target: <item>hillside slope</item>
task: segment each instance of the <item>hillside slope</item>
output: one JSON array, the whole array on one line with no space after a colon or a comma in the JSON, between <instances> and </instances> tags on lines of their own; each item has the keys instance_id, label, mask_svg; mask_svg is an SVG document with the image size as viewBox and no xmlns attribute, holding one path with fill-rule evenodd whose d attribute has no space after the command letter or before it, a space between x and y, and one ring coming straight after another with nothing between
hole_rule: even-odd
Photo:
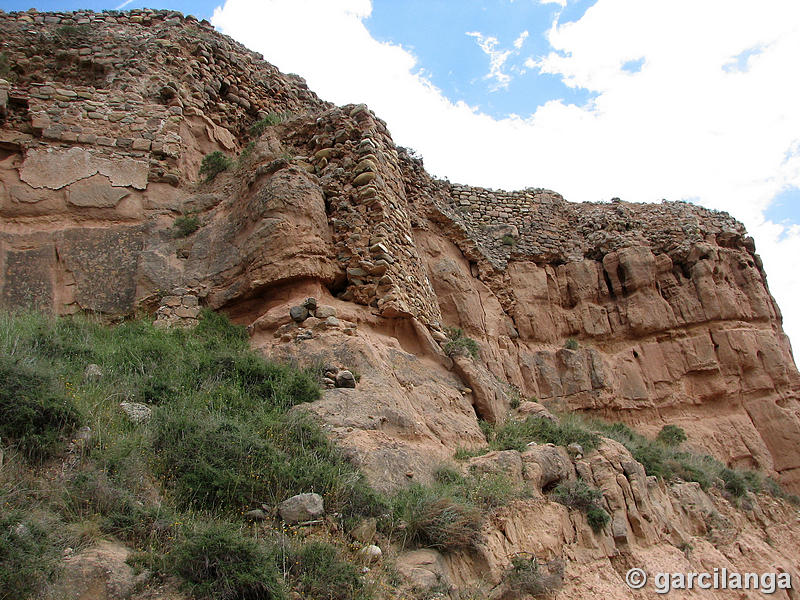
<instances>
[{"instance_id":1,"label":"hillside slope","mask_svg":"<svg viewBox=\"0 0 800 600\"><path fill-rule=\"evenodd\" d=\"M730 467L753 469L775 478L790 492L800 493L800 378L753 241L731 216L683 203L641 204L574 204L547 190L491 191L434 180L419 161L394 144L384 122L363 105L336 107L317 98L299 77L284 74L203 22L171 12L134 11L127 13L0 13L4 72L0 92L0 300L5 308L35 307L61 315L87 311L115 318L142 311L156 314L158 325L195 324L201 305L221 311L249 329L251 346L273 358L358 372L356 388L331 386L309 409L374 487L387 493L415 482L430 483L439 463L488 444L481 420L499 426L517 413L520 397L545 402L553 409L623 421L651 438L668 423L685 429L688 449L709 453ZM613 525L596 535L582 520L543 498L498 514L476 554L420 557L454 585L465 586L484 576L497 583L514 553L531 552L543 559L568 558L569 582L561 597L631 594L619 578L627 564L764 566L798 572L794 513L780 501L745 512L689 483L667 484L644 472L625 449L608 441L594 453L566 459L574 472L603 490ZM727 537L713 539L704 523L712 513L725 515ZM676 547L690 543L704 551L689 559ZM309 296L318 304L312 317L300 307ZM467 338L476 340L476 357L469 356ZM530 462L525 452L507 460Z\"/></svg>"}]
</instances>

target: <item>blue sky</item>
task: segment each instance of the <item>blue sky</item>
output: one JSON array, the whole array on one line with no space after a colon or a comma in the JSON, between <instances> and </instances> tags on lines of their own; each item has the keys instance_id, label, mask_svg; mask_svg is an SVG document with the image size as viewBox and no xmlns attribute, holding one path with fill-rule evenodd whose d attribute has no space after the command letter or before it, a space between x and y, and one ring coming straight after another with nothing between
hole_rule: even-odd
<instances>
[{"instance_id":1,"label":"blue sky","mask_svg":"<svg viewBox=\"0 0 800 600\"><path fill-rule=\"evenodd\" d=\"M388 125L396 142L420 152L430 173L461 183L497 188L547 187L574 201L601 201L616 197L631 201L686 200L729 212L746 224L765 263L771 290L783 308L786 331L800 344L800 306L793 308L800 289L800 77L800 3L796 0L702 0L281 0L220 0L127 2L126 7L170 8L211 20L218 29L262 54L282 71L300 74L321 97L339 104L366 102ZM0 0L3 10L116 9L121 2Z\"/></svg>"}]
</instances>

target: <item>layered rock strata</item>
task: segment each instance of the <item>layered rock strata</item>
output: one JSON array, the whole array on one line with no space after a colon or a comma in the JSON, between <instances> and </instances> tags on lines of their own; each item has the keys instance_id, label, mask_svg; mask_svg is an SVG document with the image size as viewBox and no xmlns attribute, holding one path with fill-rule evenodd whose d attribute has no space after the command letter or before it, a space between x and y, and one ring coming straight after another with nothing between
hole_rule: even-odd
<instances>
[{"instance_id":1,"label":"layered rock strata","mask_svg":"<svg viewBox=\"0 0 800 600\"><path fill-rule=\"evenodd\" d=\"M757 468L778 478L789 490L800 492L800 379L753 241L731 216L688 204L570 203L554 192L539 189L505 192L461 186L430 178L420 161L394 144L385 123L363 105L336 107L317 98L298 77L281 74L259 56L193 18L166 11L137 10L126 13L0 13L0 50L9 66L0 82L0 303L7 308L32 306L62 314L86 311L117 318L143 309L157 314L159 324L192 324L202 306L221 310L249 328L253 345L270 355L359 373L357 387L332 387L310 408L345 452L381 490L429 479L438 462L451 459L456 449L486 444L478 420L503 421L517 394L628 423L649 436L669 422L687 430L690 445L736 467ZM601 577L618 577L620 544L652 548L654 560L672 560L682 539L701 536L700 517L688 513L683 494L705 503L692 487L665 486L647 478L623 451L610 445L588 460L592 469L611 462L620 494L603 484L616 525L597 540L547 503L522 507L497 522L496 541L487 541L481 565L499 577L509 551L541 551L549 557L576 543L586 561L602 561ZM717 498L708 500L745 534L762 538L787 516L778 505L743 518ZM198 173L203 157L217 150L234 158L231 168L209 181ZM333 312L297 320L289 311L311 297ZM544 521L562 528L540 544L526 526ZM460 353L452 326L477 342L477 357ZM466 582L480 565L448 567L448 576ZM194 217L200 227L182 237L175 222Z\"/></svg>"}]
</instances>

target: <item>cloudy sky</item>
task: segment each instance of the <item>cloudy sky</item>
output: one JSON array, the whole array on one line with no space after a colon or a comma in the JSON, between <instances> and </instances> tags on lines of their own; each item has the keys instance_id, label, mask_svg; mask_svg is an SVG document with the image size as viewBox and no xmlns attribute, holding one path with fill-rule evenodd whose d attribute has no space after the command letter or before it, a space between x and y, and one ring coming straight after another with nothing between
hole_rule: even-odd
<instances>
[{"instance_id":1,"label":"cloudy sky","mask_svg":"<svg viewBox=\"0 0 800 600\"><path fill-rule=\"evenodd\" d=\"M617 197L631 201L686 200L729 212L747 225L765 262L771 290L784 311L786 332L800 345L800 137L800 2L796 0L335 0L201 0L197 2L125 2L125 8L147 5L170 7L210 19L218 29L257 51L283 71L301 74L321 97L339 104L365 102L388 123L396 143L416 149L431 173L457 182L496 188L548 187L572 201L598 201ZM11 0L0 3L3 8L69 9L70 2L22 2ZM80 7L117 8L121 2L83 2Z\"/></svg>"}]
</instances>

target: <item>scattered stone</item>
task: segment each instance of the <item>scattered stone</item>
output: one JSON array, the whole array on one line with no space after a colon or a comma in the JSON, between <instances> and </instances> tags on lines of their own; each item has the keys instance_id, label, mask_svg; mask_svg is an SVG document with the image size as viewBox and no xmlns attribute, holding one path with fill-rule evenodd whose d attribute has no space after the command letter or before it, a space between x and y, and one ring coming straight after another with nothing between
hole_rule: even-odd
<instances>
[{"instance_id":1,"label":"scattered stone","mask_svg":"<svg viewBox=\"0 0 800 600\"><path fill-rule=\"evenodd\" d=\"M329 317L337 317L337 310L335 307L328 305L317 305L315 311L315 316L320 319L326 319Z\"/></svg>"},{"instance_id":2,"label":"scattered stone","mask_svg":"<svg viewBox=\"0 0 800 600\"><path fill-rule=\"evenodd\" d=\"M84 380L89 381L99 381L103 376L103 372L100 366L93 363L89 363L86 367L84 371Z\"/></svg>"},{"instance_id":3,"label":"scattered stone","mask_svg":"<svg viewBox=\"0 0 800 600\"><path fill-rule=\"evenodd\" d=\"M309 316L309 312L307 308L303 306L294 306L290 308L290 316L295 322L300 323L306 320Z\"/></svg>"},{"instance_id":4,"label":"scattered stone","mask_svg":"<svg viewBox=\"0 0 800 600\"><path fill-rule=\"evenodd\" d=\"M360 552L369 562L375 562L381 559L382 555L382 551L379 546L375 545L370 545L361 549Z\"/></svg>"},{"instance_id":5,"label":"scattered stone","mask_svg":"<svg viewBox=\"0 0 800 600\"><path fill-rule=\"evenodd\" d=\"M260 522L266 520L266 514L263 510L259 509L252 509L254 510L247 511L244 515L245 518L251 521Z\"/></svg>"},{"instance_id":6,"label":"scattered stone","mask_svg":"<svg viewBox=\"0 0 800 600\"><path fill-rule=\"evenodd\" d=\"M120 406L132 422L137 425L145 423L149 421L152 415L152 409L145 404L134 402L121 402Z\"/></svg>"},{"instance_id":7,"label":"scattered stone","mask_svg":"<svg viewBox=\"0 0 800 600\"><path fill-rule=\"evenodd\" d=\"M336 387L343 388L356 388L356 381L354 376L352 372L348 370L342 370L337 373L336 378Z\"/></svg>"},{"instance_id":8,"label":"scattered stone","mask_svg":"<svg viewBox=\"0 0 800 600\"><path fill-rule=\"evenodd\" d=\"M305 493L296 495L282 502L279 506L278 511L282 519L287 523L292 524L316 519L324 514L324 506L323 499L319 494L313 493Z\"/></svg>"},{"instance_id":9,"label":"scattered stone","mask_svg":"<svg viewBox=\"0 0 800 600\"><path fill-rule=\"evenodd\" d=\"M317 301L314 297L309 297L303 302L302 306L306 308L309 312L313 313L317 308Z\"/></svg>"}]
</instances>

